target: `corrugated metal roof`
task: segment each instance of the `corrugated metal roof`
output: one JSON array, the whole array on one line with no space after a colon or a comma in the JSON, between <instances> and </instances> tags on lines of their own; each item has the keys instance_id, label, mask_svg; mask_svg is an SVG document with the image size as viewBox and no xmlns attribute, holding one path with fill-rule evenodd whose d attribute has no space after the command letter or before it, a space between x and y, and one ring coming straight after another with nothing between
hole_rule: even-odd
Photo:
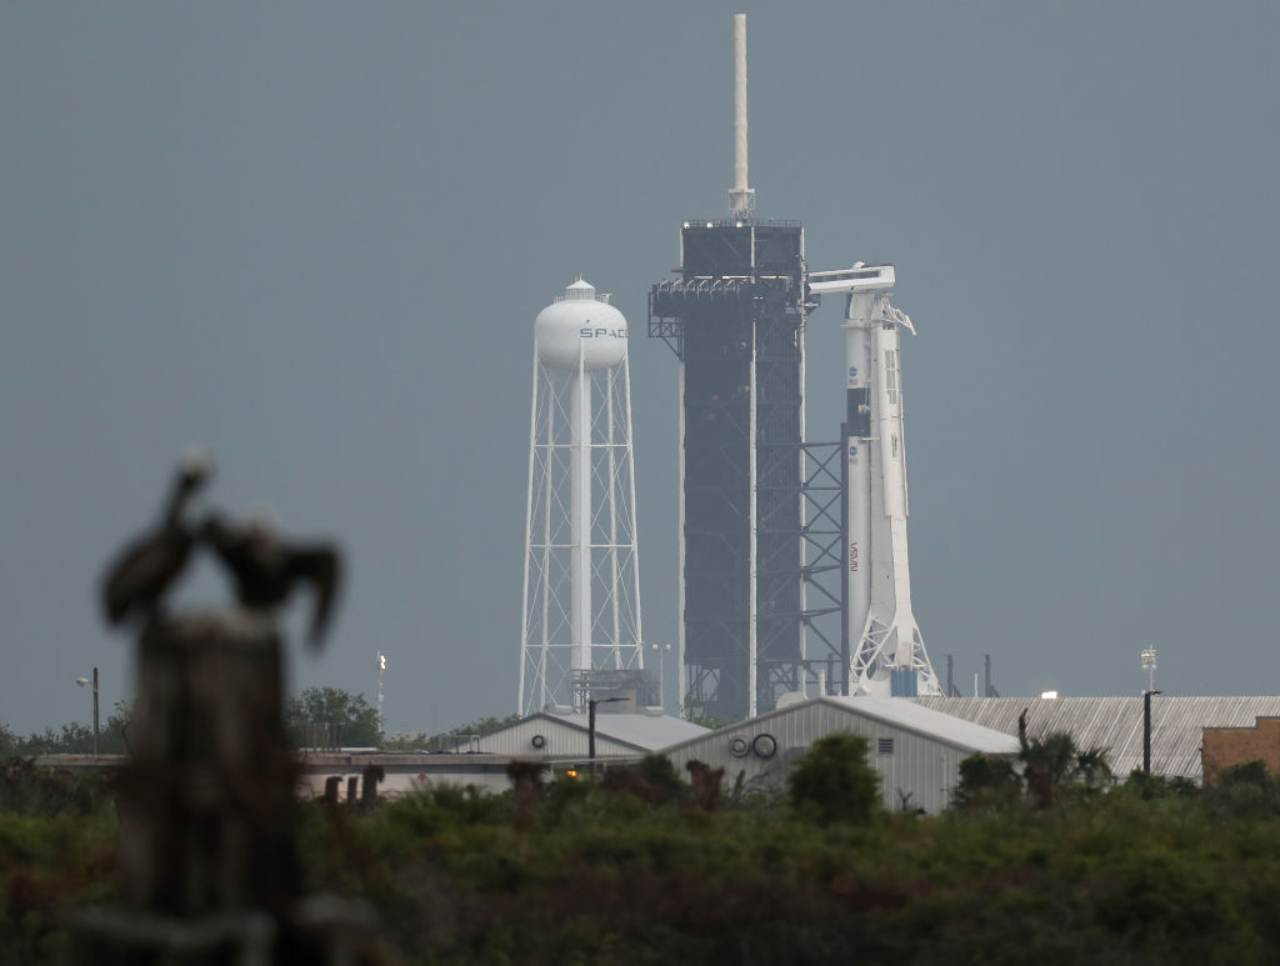
<instances>
[{"instance_id":1,"label":"corrugated metal roof","mask_svg":"<svg viewBox=\"0 0 1280 966\"><path fill-rule=\"evenodd\" d=\"M1016 739L1011 741L1006 733L914 702L909 699L865 696L829 696L820 700L846 707L859 714L887 722L972 751L988 754L1014 754L1019 750Z\"/></svg>"},{"instance_id":2,"label":"corrugated metal roof","mask_svg":"<svg viewBox=\"0 0 1280 966\"><path fill-rule=\"evenodd\" d=\"M596 732L598 736L603 736L644 751L654 751L708 733L708 729L683 719L665 715L659 716L631 713L598 713L596 719ZM529 718L544 718L588 731L588 717L586 713L561 714L545 712L539 712Z\"/></svg>"},{"instance_id":3,"label":"corrugated metal roof","mask_svg":"<svg viewBox=\"0 0 1280 966\"><path fill-rule=\"evenodd\" d=\"M989 698L924 697L913 699L920 706L963 718L969 721L1016 737L1020 711L1028 709L1028 734L1034 738L1052 732L1069 732L1081 749L1107 748L1113 773L1121 779L1142 766L1143 701L1141 697ZM1156 695L1152 701L1152 771L1157 774L1201 780L1201 748L1203 727L1252 727L1257 717L1280 715L1280 697L1243 696L1189 697Z\"/></svg>"},{"instance_id":4,"label":"corrugated metal roof","mask_svg":"<svg viewBox=\"0 0 1280 966\"><path fill-rule=\"evenodd\" d=\"M797 702L755 718L719 729L715 734L724 734L744 725L794 714L817 703L824 703L852 713L889 723L965 750L990 754L1015 754L1018 750L1017 740L1000 731L914 703L911 699L862 696L850 697L828 696ZM678 744L663 748L664 752L670 752L697 739L699 734L680 740Z\"/></svg>"}]
</instances>

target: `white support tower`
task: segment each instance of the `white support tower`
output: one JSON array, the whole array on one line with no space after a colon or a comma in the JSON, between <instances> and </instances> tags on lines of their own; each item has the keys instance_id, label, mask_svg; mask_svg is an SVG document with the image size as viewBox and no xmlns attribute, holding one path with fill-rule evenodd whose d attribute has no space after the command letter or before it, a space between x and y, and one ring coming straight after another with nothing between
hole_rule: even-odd
<instances>
[{"instance_id":1,"label":"white support tower","mask_svg":"<svg viewBox=\"0 0 1280 966\"><path fill-rule=\"evenodd\" d=\"M626 319L592 285L579 279L536 317L518 711L522 716L550 705L570 705L582 699L579 683L588 671L643 671L643 657L635 515L635 493Z\"/></svg>"},{"instance_id":2,"label":"white support tower","mask_svg":"<svg viewBox=\"0 0 1280 966\"><path fill-rule=\"evenodd\" d=\"M844 445L847 464L846 518L847 522L846 620L850 652L850 693L905 696L942 694L912 610L907 537L908 502L900 347L900 330L915 331L909 317L891 304L890 296L896 280L893 266L866 266L858 262L849 270L810 273L810 290L815 293L839 293L847 295L846 320L847 411Z\"/></svg>"}]
</instances>

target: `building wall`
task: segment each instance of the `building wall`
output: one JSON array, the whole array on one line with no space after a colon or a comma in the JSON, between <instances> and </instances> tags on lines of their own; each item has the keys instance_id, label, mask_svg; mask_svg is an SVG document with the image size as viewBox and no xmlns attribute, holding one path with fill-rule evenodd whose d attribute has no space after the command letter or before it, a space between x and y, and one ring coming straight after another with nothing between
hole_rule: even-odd
<instances>
[{"instance_id":1,"label":"building wall","mask_svg":"<svg viewBox=\"0 0 1280 966\"><path fill-rule=\"evenodd\" d=\"M484 792L499 794L510 789L511 783L506 773L506 761L481 763L466 761L467 756L459 755L456 762L437 762L424 763L413 768L394 767L386 768L384 779L378 784L379 796L392 798L413 792L448 786L462 788L473 786ZM348 778L357 778L357 796L362 782L363 769L357 768L316 765L304 772L299 779L299 793L306 797L323 797L326 780L330 777L341 777L340 799L346 800Z\"/></svg>"},{"instance_id":2,"label":"building wall","mask_svg":"<svg viewBox=\"0 0 1280 966\"><path fill-rule=\"evenodd\" d=\"M1223 769L1254 761L1262 761L1273 775L1280 775L1280 718L1260 716L1252 727L1204 728L1202 743L1202 764L1204 785L1212 784Z\"/></svg>"},{"instance_id":3,"label":"building wall","mask_svg":"<svg viewBox=\"0 0 1280 966\"><path fill-rule=\"evenodd\" d=\"M900 808L899 790L910 795L910 804L934 814L946 808L959 778L959 764L972 753L911 731L821 702L753 720L668 751L675 768L683 773L689 761L699 760L714 768L725 768L725 781L731 788L741 772L747 788L782 787L790 765L803 756L815 741L831 733L845 732L868 738L868 762L880 775L883 801L890 810ZM750 749L745 757L735 757L729 749L734 738L740 736L752 743L757 735L768 733L777 740L778 752L772 759L761 759ZM879 753L879 739L893 740L892 754Z\"/></svg>"},{"instance_id":4,"label":"building wall","mask_svg":"<svg viewBox=\"0 0 1280 966\"><path fill-rule=\"evenodd\" d=\"M529 758L549 756L586 756L588 752L588 736L586 731L558 721L552 716L534 716L480 739L476 747L479 752ZM608 724L600 721L608 716L602 714L597 718L596 753L600 757L637 755L636 749L609 738L600 733ZM542 734L546 740L542 748L535 748L532 742L536 734Z\"/></svg>"}]
</instances>

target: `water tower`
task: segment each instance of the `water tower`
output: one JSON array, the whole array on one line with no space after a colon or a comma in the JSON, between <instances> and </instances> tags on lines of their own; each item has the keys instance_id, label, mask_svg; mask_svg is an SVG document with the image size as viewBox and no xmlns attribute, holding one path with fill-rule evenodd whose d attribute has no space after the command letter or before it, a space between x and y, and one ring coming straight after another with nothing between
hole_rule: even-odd
<instances>
[{"instance_id":1,"label":"water tower","mask_svg":"<svg viewBox=\"0 0 1280 966\"><path fill-rule=\"evenodd\" d=\"M550 705L580 704L593 679L619 681L619 672L643 672L635 513L635 494L626 319L604 294L579 278L535 318L519 700L518 711L523 715Z\"/></svg>"}]
</instances>

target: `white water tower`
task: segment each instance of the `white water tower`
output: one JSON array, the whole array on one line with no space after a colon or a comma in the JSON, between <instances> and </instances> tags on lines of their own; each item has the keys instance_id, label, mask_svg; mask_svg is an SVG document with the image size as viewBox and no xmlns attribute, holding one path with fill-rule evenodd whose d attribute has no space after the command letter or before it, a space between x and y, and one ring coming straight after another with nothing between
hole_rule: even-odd
<instances>
[{"instance_id":1,"label":"white water tower","mask_svg":"<svg viewBox=\"0 0 1280 966\"><path fill-rule=\"evenodd\" d=\"M626 319L588 283L579 278L536 317L535 327L519 698L518 711L522 715L553 705L575 704L575 684L585 672L643 670L635 512L635 495Z\"/></svg>"}]
</instances>

